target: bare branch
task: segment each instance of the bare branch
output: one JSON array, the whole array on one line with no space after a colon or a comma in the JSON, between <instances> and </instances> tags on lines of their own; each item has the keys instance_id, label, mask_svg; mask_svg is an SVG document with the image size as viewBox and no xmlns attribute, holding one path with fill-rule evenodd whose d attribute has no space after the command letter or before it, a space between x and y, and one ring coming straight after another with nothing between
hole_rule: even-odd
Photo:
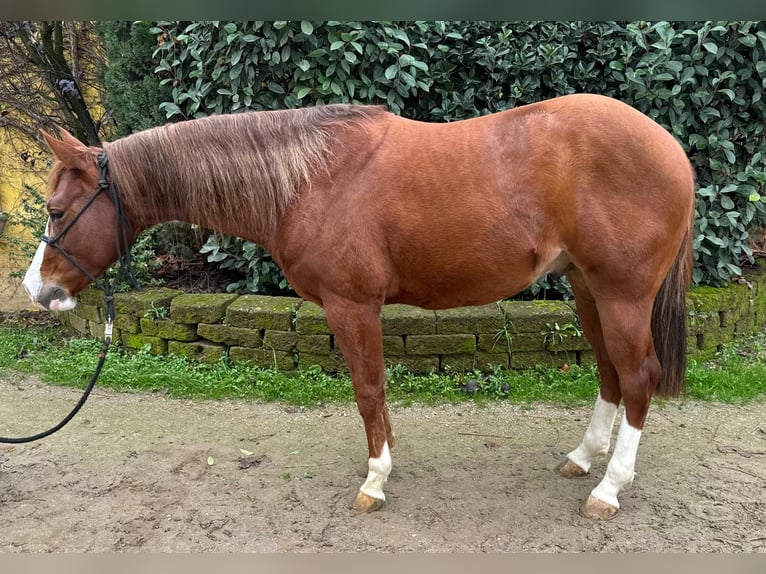
<instances>
[{"instance_id":1,"label":"bare branch","mask_svg":"<svg viewBox=\"0 0 766 574\"><path fill-rule=\"evenodd\" d=\"M96 73L103 60L103 47L92 22L72 22L48 21L44 22L0 22L0 64L7 73L0 86L0 124L40 142L39 128L51 130L57 125L63 126L88 145L100 144L99 129L105 118L99 117L97 123L92 116L88 98L100 99L100 90L90 86L97 86ZM88 86L87 94L83 92L83 86Z\"/></svg>"}]
</instances>

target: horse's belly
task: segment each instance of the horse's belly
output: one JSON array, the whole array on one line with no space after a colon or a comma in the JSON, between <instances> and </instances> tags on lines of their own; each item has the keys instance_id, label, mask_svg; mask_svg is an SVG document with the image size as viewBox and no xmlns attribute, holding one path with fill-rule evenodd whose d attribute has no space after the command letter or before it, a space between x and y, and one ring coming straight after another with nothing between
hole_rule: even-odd
<instances>
[{"instance_id":1,"label":"horse's belly","mask_svg":"<svg viewBox=\"0 0 766 574\"><path fill-rule=\"evenodd\" d=\"M461 274L447 273L424 276L418 273L417 278L404 276L400 277L386 299L386 303L401 303L414 305L429 309L438 309L487 304L509 297L525 289L536 280L537 276L532 268L521 270L503 266L494 269Z\"/></svg>"},{"instance_id":2,"label":"horse's belly","mask_svg":"<svg viewBox=\"0 0 766 574\"><path fill-rule=\"evenodd\" d=\"M561 277L571 264L568 254L559 245L529 244L508 245L505 249L488 251L472 250L472 257L456 258L416 257L398 265L389 289L386 301L416 305L426 308L435 309L487 304L512 296L524 290L540 277L550 273Z\"/></svg>"}]
</instances>

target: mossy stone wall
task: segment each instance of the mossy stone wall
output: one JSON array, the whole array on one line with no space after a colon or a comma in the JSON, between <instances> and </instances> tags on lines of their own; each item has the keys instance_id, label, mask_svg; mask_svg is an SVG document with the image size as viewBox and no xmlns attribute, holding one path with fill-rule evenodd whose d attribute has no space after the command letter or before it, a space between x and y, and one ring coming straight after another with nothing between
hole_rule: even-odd
<instances>
[{"instance_id":1,"label":"mossy stone wall","mask_svg":"<svg viewBox=\"0 0 766 574\"><path fill-rule=\"evenodd\" d=\"M227 355L233 363L248 362L287 371L318 366L329 372L346 372L346 367L322 308L299 298L227 294L187 294L177 290L161 288L116 295L115 339L128 349L147 349L154 354L176 354L201 361L214 362ZM483 306L431 311L405 305L384 306L381 323L387 365L399 364L416 373L449 370L488 370L495 366L523 369L540 365L591 364L594 357L580 329L573 303L557 301L505 302ZM743 280L723 288L698 287L688 295L688 354L704 360L726 342L762 329L766 320L766 268L749 271ZM85 336L103 337L104 306L101 292L91 287L81 294L76 309L58 315L63 324L73 332Z\"/></svg>"}]
</instances>

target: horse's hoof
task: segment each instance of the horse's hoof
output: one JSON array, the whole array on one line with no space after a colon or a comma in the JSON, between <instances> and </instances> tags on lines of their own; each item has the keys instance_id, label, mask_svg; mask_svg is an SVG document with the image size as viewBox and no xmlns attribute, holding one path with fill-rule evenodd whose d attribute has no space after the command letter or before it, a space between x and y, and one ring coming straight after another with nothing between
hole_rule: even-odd
<instances>
[{"instance_id":1,"label":"horse's hoof","mask_svg":"<svg viewBox=\"0 0 766 574\"><path fill-rule=\"evenodd\" d=\"M353 504L353 508L358 511L366 513L379 510L384 504L385 500L372 497L362 492L359 492Z\"/></svg>"},{"instance_id":2,"label":"horse's hoof","mask_svg":"<svg viewBox=\"0 0 766 574\"><path fill-rule=\"evenodd\" d=\"M605 521L611 520L618 513L618 508L598 499L593 496L589 496L587 500L583 504L580 509L580 514L586 518Z\"/></svg>"},{"instance_id":3,"label":"horse's hoof","mask_svg":"<svg viewBox=\"0 0 766 574\"><path fill-rule=\"evenodd\" d=\"M575 478L584 476L588 473L578 465L573 462L567 458L562 463L558 465L557 469L560 474L566 478Z\"/></svg>"}]
</instances>

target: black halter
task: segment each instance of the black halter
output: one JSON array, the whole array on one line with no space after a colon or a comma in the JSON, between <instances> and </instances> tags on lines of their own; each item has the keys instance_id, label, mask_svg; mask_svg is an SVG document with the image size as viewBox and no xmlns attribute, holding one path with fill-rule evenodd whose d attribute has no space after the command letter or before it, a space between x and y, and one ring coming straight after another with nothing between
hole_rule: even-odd
<instances>
[{"instance_id":1,"label":"black halter","mask_svg":"<svg viewBox=\"0 0 766 574\"><path fill-rule=\"evenodd\" d=\"M131 243L133 236L133 230L124 210L118 188L113 178L109 178L109 166L106 151L102 151L97 158L97 163L99 171L99 179L98 188L76 215L72 218L60 232L53 237L43 235L41 239L49 246L56 249L76 268L87 277L98 288L104 293L106 308L106 323L109 331L107 335L111 339L111 329L114 316L114 286L124 275L136 289L141 289L132 268ZM114 205L115 209L115 242L118 259L119 268L116 275L111 282L105 276L100 280L87 271L78 261L61 246L59 242L75 224L101 193L106 193Z\"/></svg>"}]
</instances>

